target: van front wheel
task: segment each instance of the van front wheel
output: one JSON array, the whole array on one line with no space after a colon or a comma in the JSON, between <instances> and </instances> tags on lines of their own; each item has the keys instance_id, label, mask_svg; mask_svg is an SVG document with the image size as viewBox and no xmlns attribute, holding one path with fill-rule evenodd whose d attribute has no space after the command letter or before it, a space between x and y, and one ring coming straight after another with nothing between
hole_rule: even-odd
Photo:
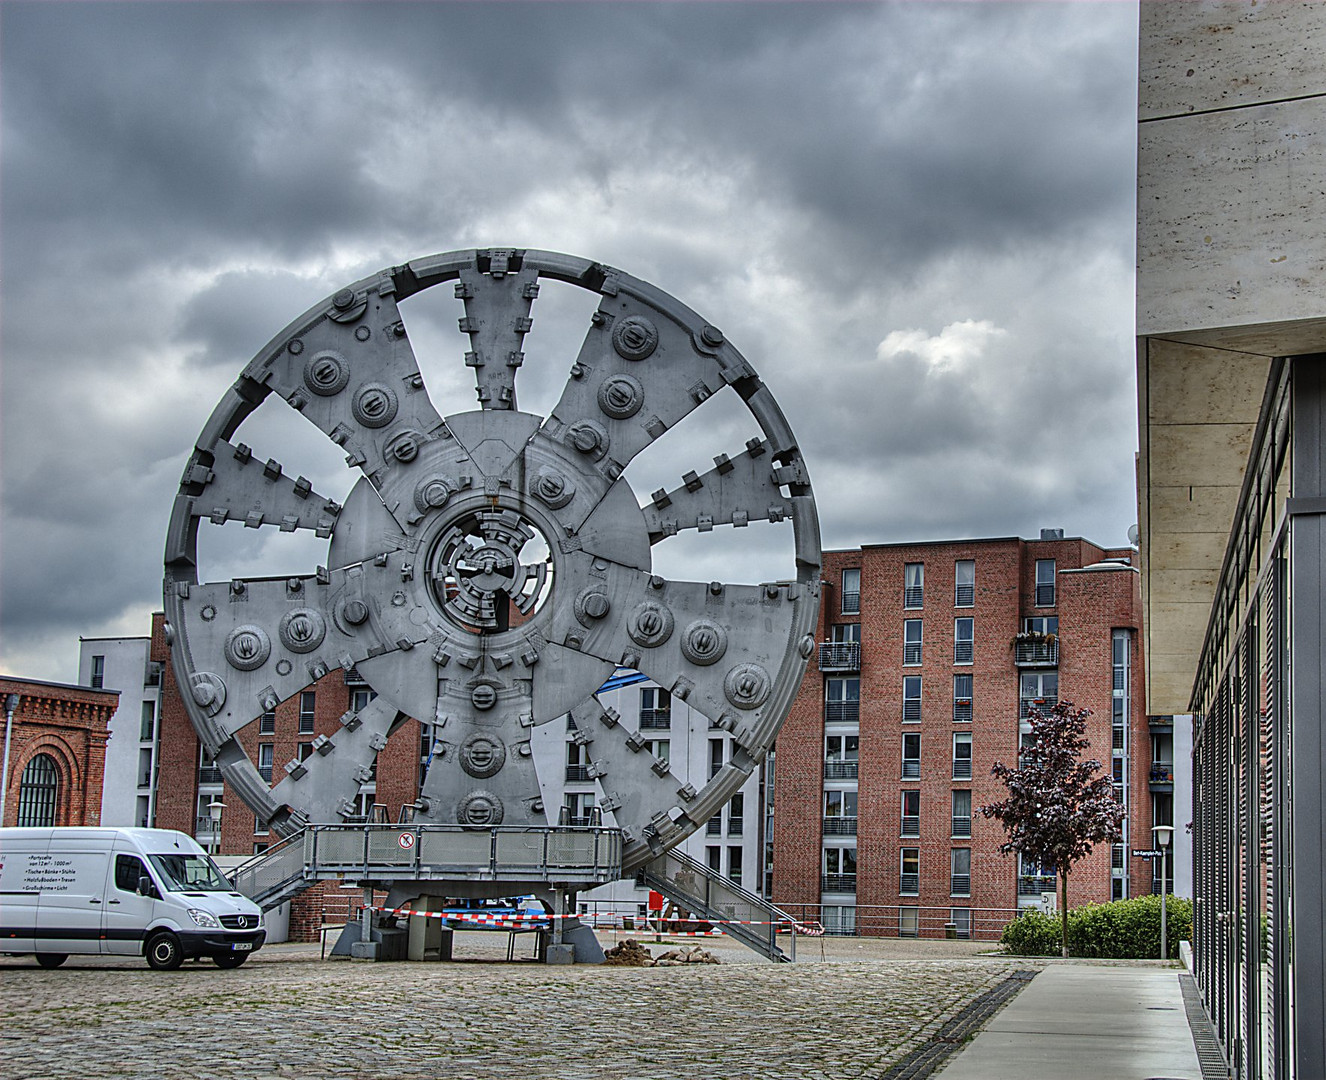
<instances>
[{"instance_id":1,"label":"van front wheel","mask_svg":"<svg viewBox=\"0 0 1326 1080\"><path fill-rule=\"evenodd\" d=\"M43 968L52 969L56 968L63 964L67 959L67 954L44 953L36 954L37 963Z\"/></svg>"},{"instance_id":2,"label":"van front wheel","mask_svg":"<svg viewBox=\"0 0 1326 1080\"><path fill-rule=\"evenodd\" d=\"M183 960L182 948L178 939L173 933L162 931L150 937L146 944L145 954L148 965L155 970L168 971L179 968Z\"/></svg>"}]
</instances>

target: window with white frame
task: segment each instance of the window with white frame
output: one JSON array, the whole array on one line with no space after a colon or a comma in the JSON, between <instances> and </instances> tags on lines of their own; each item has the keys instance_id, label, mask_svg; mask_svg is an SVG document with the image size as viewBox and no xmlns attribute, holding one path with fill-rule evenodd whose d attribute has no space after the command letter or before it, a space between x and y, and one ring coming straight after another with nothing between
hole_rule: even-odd
<instances>
[{"instance_id":1,"label":"window with white frame","mask_svg":"<svg viewBox=\"0 0 1326 1080\"><path fill-rule=\"evenodd\" d=\"M902 779L920 779L920 732L909 732L902 735Z\"/></svg>"},{"instance_id":2,"label":"window with white frame","mask_svg":"<svg viewBox=\"0 0 1326 1080\"><path fill-rule=\"evenodd\" d=\"M951 849L951 874L950 895L957 896L969 896L971 892L971 848L964 847Z\"/></svg>"},{"instance_id":3,"label":"window with white frame","mask_svg":"<svg viewBox=\"0 0 1326 1080\"><path fill-rule=\"evenodd\" d=\"M919 937L919 906L900 906L899 911L899 937Z\"/></svg>"},{"instance_id":4,"label":"window with white frame","mask_svg":"<svg viewBox=\"0 0 1326 1080\"><path fill-rule=\"evenodd\" d=\"M312 691L303 691L300 695L300 701L298 721L298 734L310 734L314 732L316 712L316 693Z\"/></svg>"},{"instance_id":5,"label":"window with white frame","mask_svg":"<svg viewBox=\"0 0 1326 1080\"><path fill-rule=\"evenodd\" d=\"M857 723L859 718L860 678L825 678L825 722L830 723Z\"/></svg>"},{"instance_id":6,"label":"window with white frame","mask_svg":"<svg viewBox=\"0 0 1326 1080\"><path fill-rule=\"evenodd\" d=\"M1034 706L1046 712L1058 702L1058 671L1021 672L1019 679L1020 717L1025 719L1029 714L1029 707Z\"/></svg>"},{"instance_id":7,"label":"window with white frame","mask_svg":"<svg viewBox=\"0 0 1326 1080\"><path fill-rule=\"evenodd\" d=\"M958 674L953 676L953 721L958 722L970 722L973 717L973 674Z\"/></svg>"},{"instance_id":8,"label":"window with white frame","mask_svg":"<svg viewBox=\"0 0 1326 1080\"><path fill-rule=\"evenodd\" d=\"M972 734L968 732L954 732L953 737L953 751L952 774L953 779L972 779Z\"/></svg>"},{"instance_id":9,"label":"window with white frame","mask_svg":"<svg viewBox=\"0 0 1326 1080\"><path fill-rule=\"evenodd\" d=\"M824 892L854 892L856 888L857 862L857 850L854 846L848 847L832 847L823 848L823 877L822 888Z\"/></svg>"},{"instance_id":10,"label":"window with white frame","mask_svg":"<svg viewBox=\"0 0 1326 1080\"><path fill-rule=\"evenodd\" d=\"M966 907L955 907L950 909L950 923L954 926L957 938L967 939L971 937L972 924L971 919L971 909Z\"/></svg>"},{"instance_id":11,"label":"window with white frame","mask_svg":"<svg viewBox=\"0 0 1326 1080\"><path fill-rule=\"evenodd\" d=\"M922 676L904 676L903 685L902 718L904 722L919 722L921 718L922 688Z\"/></svg>"},{"instance_id":12,"label":"window with white frame","mask_svg":"<svg viewBox=\"0 0 1326 1080\"><path fill-rule=\"evenodd\" d=\"M962 789L954 789L951 794L951 835L955 838L970 838L972 834L972 794L970 790Z\"/></svg>"},{"instance_id":13,"label":"window with white frame","mask_svg":"<svg viewBox=\"0 0 1326 1080\"><path fill-rule=\"evenodd\" d=\"M905 563L904 568L904 608L914 609L923 607L924 583L924 563Z\"/></svg>"},{"instance_id":14,"label":"window with white frame","mask_svg":"<svg viewBox=\"0 0 1326 1080\"><path fill-rule=\"evenodd\" d=\"M859 568L843 569L841 576L841 603L840 608L842 614L859 614L860 608L861 573Z\"/></svg>"},{"instance_id":15,"label":"window with white frame","mask_svg":"<svg viewBox=\"0 0 1326 1080\"><path fill-rule=\"evenodd\" d=\"M824 794L823 833L825 836L836 835L855 835L857 831L858 792L853 790L826 790Z\"/></svg>"},{"instance_id":16,"label":"window with white frame","mask_svg":"<svg viewBox=\"0 0 1326 1080\"><path fill-rule=\"evenodd\" d=\"M743 862L743 848L739 845L730 845L727 850L728 868L727 877L735 884L740 884L742 880Z\"/></svg>"},{"instance_id":17,"label":"window with white frame","mask_svg":"<svg viewBox=\"0 0 1326 1080\"><path fill-rule=\"evenodd\" d=\"M920 837L920 791L915 789L901 791L901 837Z\"/></svg>"},{"instance_id":18,"label":"window with white frame","mask_svg":"<svg viewBox=\"0 0 1326 1080\"><path fill-rule=\"evenodd\" d=\"M922 649L923 619L906 619L904 623L904 644L903 661L904 665L920 665L922 661Z\"/></svg>"},{"instance_id":19,"label":"window with white frame","mask_svg":"<svg viewBox=\"0 0 1326 1080\"><path fill-rule=\"evenodd\" d=\"M974 652L974 619L969 617L954 619L954 664L969 664L973 662Z\"/></svg>"},{"instance_id":20,"label":"window with white frame","mask_svg":"<svg viewBox=\"0 0 1326 1080\"><path fill-rule=\"evenodd\" d=\"M1056 564L1054 559L1037 559L1035 565L1035 592L1034 601L1036 607L1051 607L1055 605L1055 578Z\"/></svg>"},{"instance_id":21,"label":"window with white frame","mask_svg":"<svg viewBox=\"0 0 1326 1080\"><path fill-rule=\"evenodd\" d=\"M858 774L859 744L859 734L831 734L825 738L825 779L856 779Z\"/></svg>"},{"instance_id":22,"label":"window with white frame","mask_svg":"<svg viewBox=\"0 0 1326 1080\"><path fill-rule=\"evenodd\" d=\"M974 607L975 593L975 560L955 560L955 607Z\"/></svg>"},{"instance_id":23,"label":"window with white frame","mask_svg":"<svg viewBox=\"0 0 1326 1080\"><path fill-rule=\"evenodd\" d=\"M354 689L351 694L351 710L357 713L367 707L369 703L377 697L377 692L370 689Z\"/></svg>"},{"instance_id":24,"label":"window with white frame","mask_svg":"<svg viewBox=\"0 0 1326 1080\"><path fill-rule=\"evenodd\" d=\"M258 757L257 766L260 774L264 780L270 782L272 778L274 755L274 743L259 743L258 748Z\"/></svg>"},{"instance_id":25,"label":"window with white frame","mask_svg":"<svg viewBox=\"0 0 1326 1080\"><path fill-rule=\"evenodd\" d=\"M668 690L661 687L642 687L640 691L640 730L670 730L671 697Z\"/></svg>"},{"instance_id":26,"label":"window with white frame","mask_svg":"<svg viewBox=\"0 0 1326 1080\"><path fill-rule=\"evenodd\" d=\"M919 847L905 847L900 849L900 876L899 893L903 895L917 895L919 891L919 867L920 851Z\"/></svg>"}]
</instances>

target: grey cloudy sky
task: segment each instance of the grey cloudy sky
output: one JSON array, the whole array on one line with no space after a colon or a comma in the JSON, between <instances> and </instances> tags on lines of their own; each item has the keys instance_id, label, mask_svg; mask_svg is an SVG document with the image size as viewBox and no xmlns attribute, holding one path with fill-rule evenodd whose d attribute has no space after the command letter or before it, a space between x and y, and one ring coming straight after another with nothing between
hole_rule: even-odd
<instances>
[{"instance_id":1,"label":"grey cloudy sky","mask_svg":"<svg viewBox=\"0 0 1326 1080\"><path fill-rule=\"evenodd\" d=\"M1133 304L1136 6L1130 3L718 3L50 4L9 0L0 7L0 422L0 671L73 682L79 635L143 634L159 599L165 523L188 451L213 406L254 352L304 309L358 276L434 252L491 244L552 249L607 262L665 289L724 329L782 402L811 467L826 547L899 540L1037 533L1043 525L1119 545L1135 518ZM521 378L521 406L542 413L555 400L591 309L575 298L540 300ZM474 407L450 296L403 307L434 398L445 415ZM353 480L330 445L261 409L249 440L335 497ZM689 460L642 460L632 484L645 493L733 446L740 419L716 407ZM201 575L213 581L276 557L272 539L231 535ZM286 547L279 570L311 571L317 547ZM717 571L679 576L743 578L690 553L670 565Z\"/></svg>"}]
</instances>

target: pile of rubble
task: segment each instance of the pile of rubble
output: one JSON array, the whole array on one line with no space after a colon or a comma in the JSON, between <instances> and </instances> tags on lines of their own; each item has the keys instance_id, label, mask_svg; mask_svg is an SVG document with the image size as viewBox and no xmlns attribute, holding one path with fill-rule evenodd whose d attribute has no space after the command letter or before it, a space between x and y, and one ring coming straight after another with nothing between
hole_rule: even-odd
<instances>
[{"instance_id":1,"label":"pile of rubble","mask_svg":"<svg viewBox=\"0 0 1326 1080\"><path fill-rule=\"evenodd\" d=\"M627 939L605 952L605 964L617 966L676 966L699 963L710 964L718 964L719 960L708 951L697 945L692 947L669 950L656 957L638 941L634 939Z\"/></svg>"}]
</instances>

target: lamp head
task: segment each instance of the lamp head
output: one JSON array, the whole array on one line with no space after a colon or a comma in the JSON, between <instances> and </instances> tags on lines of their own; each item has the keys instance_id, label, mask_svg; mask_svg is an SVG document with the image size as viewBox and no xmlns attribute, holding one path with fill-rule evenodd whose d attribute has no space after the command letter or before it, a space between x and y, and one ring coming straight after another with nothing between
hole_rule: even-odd
<instances>
[{"instance_id":1,"label":"lamp head","mask_svg":"<svg viewBox=\"0 0 1326 1080\"><path fill-rule=\"evenodd\" d=\"M226 804L225 803L215 799L207 805L208 812L211 820L214 824L219 822Z\"/></svg>"},{"instance_id":2,"label":"lamp head","mask_svg":"<svg viewBox=\"0 0 1326 1080\"><path fill-rule=\"evenodd\" d=\"M1169 847L1174 830L1172 825L1155 825L1152 830L1156 842L1163 850Z\"/></svg>"}]
</instances>

